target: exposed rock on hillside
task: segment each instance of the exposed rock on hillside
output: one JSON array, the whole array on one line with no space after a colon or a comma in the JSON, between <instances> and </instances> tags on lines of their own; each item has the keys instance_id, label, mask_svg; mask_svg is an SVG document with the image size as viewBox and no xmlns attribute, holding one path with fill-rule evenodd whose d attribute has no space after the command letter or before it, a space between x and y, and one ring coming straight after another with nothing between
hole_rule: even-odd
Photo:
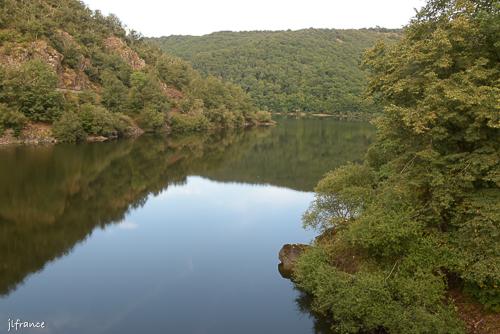
<instances>
[{"instance_id":1,"label":"exposed rock on hillside","mask_svg":"<svg viewBox=\"0 0 500 334\"><path fill-rule=\"evenodd\" d=\"M141 58L140 58L138 54L129 47L128 47L124 41L117 37L111 36L104 41L105 47L110 51L118 55L130 66L135 70L139 70L144 68L146 66L146 62Z\"/></svg>"}]
</instances>

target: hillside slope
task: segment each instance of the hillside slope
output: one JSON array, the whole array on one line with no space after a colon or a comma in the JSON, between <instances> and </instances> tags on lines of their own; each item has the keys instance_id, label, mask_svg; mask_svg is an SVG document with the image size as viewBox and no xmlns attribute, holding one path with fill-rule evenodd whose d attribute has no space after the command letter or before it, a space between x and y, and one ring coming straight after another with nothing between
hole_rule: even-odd
<instances>
[{"instance_id":1,"label":"hillside slope","mask_svg":"<svg viewBox=\"0 0 500 334\"><path fill-rule=\"evenodd\" d=\"M153 39L162 49L190 61L195 68L206 74L210 74L239 84L249 93L258 107L276 112L286 112L347 113L367 111L371 108L363 98L365 76L359 66L363 51L372 46L379 40L392 41L399 39L400 34L399 30L376 29L345 30L323 29L306 29L297 31L283 31L219 32L199 37L193 36L172 36Z\"/></svg>"},{"instance_id":2,"label":"hillside slope","mask_svg":"<svg viewBox=\"0 0 500 334\"><path fill-rule=\"evenodd\" d=\"M266 122L270 117L255 108L246 93L239 87L212 77L204 78L186 62L165 53L145 40L136 32L127 33L117 17L112 15L105 17L98 11L92 11L78 0L5 0L0 3L0 135L22 137L21 141L38 140L43 136L49 141L78 141L87 138L102 139L137 134L143 131L161 131L169 128L180 132L225 127L236 127L255 124L257 118Z\"/></svg>"}]
</instances>

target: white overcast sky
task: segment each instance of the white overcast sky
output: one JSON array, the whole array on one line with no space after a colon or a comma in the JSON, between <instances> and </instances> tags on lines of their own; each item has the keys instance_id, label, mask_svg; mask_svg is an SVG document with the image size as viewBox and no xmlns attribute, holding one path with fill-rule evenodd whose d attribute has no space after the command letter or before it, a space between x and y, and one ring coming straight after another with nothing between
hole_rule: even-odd
<instances>
[{"instance_id":1,"label":"white overcast sky","mask_svg":"<svg viewBox=\"0 0 500 334\"><path fill-rule=\"evenodd\" d=\"M379 26L389 28L399 28L406 24L415 13L414 9L423 7L425 0L259 0L139 0L83 0L92 9L99 9L105 14L114 13L129 28L140 32L147 37L170 35L201 35L223 30L239 31L250 30L283 30L290 29L294 30L306 28L365 28Z\"/></svg>"}]
</instances>

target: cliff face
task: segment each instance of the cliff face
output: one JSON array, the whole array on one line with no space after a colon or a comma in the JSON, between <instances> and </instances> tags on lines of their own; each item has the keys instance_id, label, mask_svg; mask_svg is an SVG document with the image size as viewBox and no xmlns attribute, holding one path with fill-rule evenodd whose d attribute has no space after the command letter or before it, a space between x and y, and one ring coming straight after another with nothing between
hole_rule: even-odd
<instances>
[{"instance_id":1,"label":"cliff face","mask_svg":"<svg viewBox=\"0 0 500 334\"><path fill-rule=\"evenodd\" d=\"M112 36L107 38L104 42L106 49L112 53L117 55L125 62L134 70L142 70L146 66L146 62L141 58L139 56L136 52L126 45L124 41L114 36Z\"/></svg>"}]
</instances>

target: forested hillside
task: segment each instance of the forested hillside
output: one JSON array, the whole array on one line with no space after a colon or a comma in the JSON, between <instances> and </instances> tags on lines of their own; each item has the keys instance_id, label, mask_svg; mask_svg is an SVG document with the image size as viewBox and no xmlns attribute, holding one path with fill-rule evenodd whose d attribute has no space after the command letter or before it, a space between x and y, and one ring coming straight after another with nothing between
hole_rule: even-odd
<instances>
[{"instance_id":1,"label":"forested hillside","mask_svg":"<svg viewBox=\"0 0 500 334\"><path fill-rule=\"evenodd\" d=\"M347 113L356 113L373 109L363 98L366 78L359 66L364 50L374 45L379 39L391 43L399 38L400 32L396 30L376 29L346 30L314 29L296 31L287 31L219 32L199 37L193 36L172 36L153 39L162 49L190 61L195 68L206 74L214 75L241 85L251 95L254 102L261 108L276 112L304 112L340 114Z\"/></svg>"},{"instance_id":2,"label":"forested hillside","mask_svg":"<svg viewBox=\"0 0 500 334\"><path fill-rule=\"evenodd\" d=\"M391 47L381 42L367 53L364 63L370 72L369 90L384 106L383 114L377 119L377 139L368 151L365 164L349 164L333 171L317 184L316 198L304 216L304 224L324 232L300 259L294 276L300 286L314 297L313 310L329 317L339 333L481 333L495 334L500 332L500 158L499 61L500 5L498 1L444 0L430 0L405 30L402 40Z\"/></svg>"},{"instance_id":3,"label":"forested hillside","mask_svg":"<svg viewBox=\"0 0 500 334\"><path fill-rule=\"evenodd\" d=\"M165 53L145 40L136 32L127 33L117 17L112 15L105 17L98 11L92 11L78 0L6 0L0 2L0 135L22 137L23 141L40 140L78 141L88 138L107 138L138 134L144 131L161 131L169 128L180 132L219 127L236 127L254 124L259 120L268 122L269 116L264 112L258 112L245 92L239 87L212 77L203 77L186 62Z\"/></svg>"}]
</instances>

